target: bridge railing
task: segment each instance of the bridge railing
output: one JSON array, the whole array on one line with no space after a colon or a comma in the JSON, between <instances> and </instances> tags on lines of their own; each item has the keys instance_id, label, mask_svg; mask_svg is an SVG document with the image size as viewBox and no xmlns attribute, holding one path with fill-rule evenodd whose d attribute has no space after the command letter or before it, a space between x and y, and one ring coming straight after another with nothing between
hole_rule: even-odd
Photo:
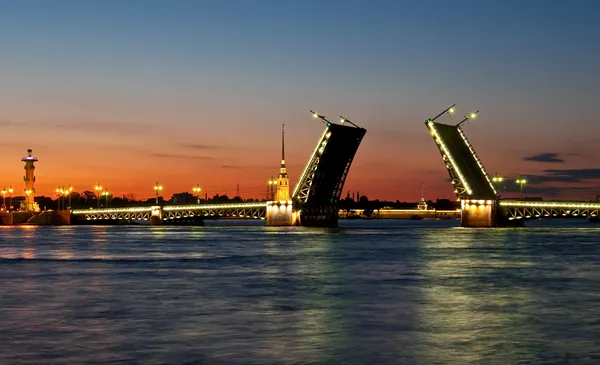
<instances>
[{"instance_id":1,"label":"bridge railing","mask_svg":"<svg viewBox=\"0 0 600 365\"><path fill-rule=\"evenodd\" d=\"M96 209L79 209L71 210L71 214L76 215L81 215L97 213L104 213L108 214L115 213L119 213L132 212L130 213L147 212L152 211L152 207L128 207L124 208L118 208Z\"/></svg>"},{"instance_id":2,"label":"bridge railing","mask_svg":"<svg viewBox=\"0 0 600 365\"><path fill-rule=\"evenodd\" d=\"M570 217L574 218L579 217L598 217L600 210L600 203L586 202L562 201L526 201L510 200L499 202L500 207L504 208L506 217L510 220L524 220L538 218L565 218Z\"/></svg>"}]
</instances>

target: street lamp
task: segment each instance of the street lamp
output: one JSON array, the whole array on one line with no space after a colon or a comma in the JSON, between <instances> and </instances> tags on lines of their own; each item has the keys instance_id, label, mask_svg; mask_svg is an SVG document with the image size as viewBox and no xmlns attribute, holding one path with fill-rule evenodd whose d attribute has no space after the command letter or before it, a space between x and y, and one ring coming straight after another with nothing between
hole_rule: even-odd
<instances>
[{"instance_id":1,"label":"street lamp","mask_svg":"<svg viewBox=\"0 0 600 365\"><path fill-rule=\"evenodd\" d=\"M197 204L200 204L200 193L202 189L198 186L200 185L198 183L195 188L194 186L192 190L197 197Z\"/></svg>"},{"instance_id":2,"label":"street lamp","mask_svg":"<svg viewBox=\"0 0 600 365\"><path fill-rule=\"evenodd\" d=\"M102 194L104 197L105 195L106 203L105 208L108 208L109 200L110 193L109 192L106 188L105 190Z\"/></svg>"},{"instance_id":3,"label":"street lamp","mask_svg":"<svg viewBox=\"0 0 600 365\"><path fill-rule=\"evenodd\" d=\"M65 206L66 202L66 198L69 197L69 201L70 201L70 194L69 190L64 187L63 188L63 197L64 195L63 204L63 210L65 210L68 208L66 207ZM70 203L69 202L69 207L70 207Z\"/></svg>"},{"instance_id":4,"label":"street lamp","mask_svg":"<svg viewBox=\"0 0 600 365\"><path fill-rule=\"evenodd\" d=\"M520 178L516 180L516 183L520 185L520 198L522 201L523 197L523 187L527 182L527 180L521 177Z\"/></svg>"},{"instance_id":5,"label":"street lamp","mask_svg":"<svg viewBox=\"0 0 600 365\"><path fill-rule=\"evenodd\" d=\"M27 203L29 199L28 198L29 196L32 192L32 190L25 190L26 197L26 201ZM30 207L28 202L26 206L26 211L28 212L30 211Z\"/></svg>"},{"instance_id":6,"label":"street lamp","mask_svg":"<svg viewBox=\"0 0 600 365\"><path fill-rule=\"evenodd\" d=\"M274 188L277 182L277 181L273 179L273 177L268 181L269 187L269 199L272 200L274 199Z\"/></svg>"},{"instance_id":7,"label":"street lamp","mask_svg":"<svg viewBox=\"0 0 600 365\"><path fill-rule=\"evenodd\" d=\"M497 175L497 172L493 178L492 176L492 182L497 185L500 185L501 182L503 182L504 178L500 176Z\"/></svg>"},{"instance_id":8,"label":"street lamp","mask_svg":"<svg viewBox=\"0 0 600 365\"><path fill-rule=\"evenodd\" d=\"M1 192L3 196L3 210L6 210L6 195L7 191L5 187L4 187Z\"/></svg>"},{"instance_id":9,"label":"street lamp","mask_svg":"<svg viewBox=\"0 0 600 365\"><path fill-rule=\"evenodd\" d=\"M14 191L12 187L13 186L9 186L8 193L9 191L9 205L10 205L8 210L10 211L12 208L12 196Z\"/></svg>"},{"instance_id":10,"label":"street lamp","mask_svg":"<svg viewBox=\"0 0 600 365\"><path fill-rule=\"evenodd\" d=\"M57 210L61 210L61 198L63 194L64 190L60 187L57 187L56 191L55 189L57 196Z\"/></svg>"},{"instance_id":11,"label":"street lamp","mask_svg":"<svg viewBox=\"0 0 600 365\"><path fill-rule=\"evenodd\" d=\"M156 203L158 206L159 202L159 191L162 191L163 187L160 185L159 185L158 181L157 181L154 187L156 195Z\"/></svg>"},{"instance_id":12,"label":"street lamp","mask_svg":"<svg viewBox=\"0 0 600 365\"><path fill-rule=\"evenodd\" d=\"M71 209L71 203L72 193L73 189L71 185L69 185L68 192L68 208Z\"/></svg>"},{"instance_id":13,"label":"street lamp","mask_svg":"<svg viewBox=\"0 0 600 365\"><path fill-rule=\"evenodd\" d=\"M97 207L99 210L100 206L100 192L101 192L103 188L102 187L98 182L97 184L94 188L96 192L97 198Z\"/></svg>"}]
</instances>

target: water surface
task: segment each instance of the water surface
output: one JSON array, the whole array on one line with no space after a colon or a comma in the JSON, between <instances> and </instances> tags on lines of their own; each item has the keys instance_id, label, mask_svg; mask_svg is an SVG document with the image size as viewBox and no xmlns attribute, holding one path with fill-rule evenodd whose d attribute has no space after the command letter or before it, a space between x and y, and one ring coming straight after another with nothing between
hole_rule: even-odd
<instances>
[{"instance_id":1,"label":"water surface","mask_svg":"<svg viewBox=\"0 0 600 365\"><path fill-rule=\"evenodd\" d=\"M527 229L460 229L455 221L341 221L341 229L273 228L254 222L220 222L202 227L126 227L120 226L0 227L0 364L81 364L86 363L177 364L600 364L600 226L583 221L532 222Z\"/></svg>"}]
</instances>

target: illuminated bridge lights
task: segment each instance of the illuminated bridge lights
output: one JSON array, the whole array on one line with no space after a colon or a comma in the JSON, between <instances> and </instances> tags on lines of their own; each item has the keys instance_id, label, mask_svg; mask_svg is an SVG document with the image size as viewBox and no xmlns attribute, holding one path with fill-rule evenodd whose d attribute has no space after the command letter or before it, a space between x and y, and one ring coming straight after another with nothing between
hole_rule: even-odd
<instances>
[{"instance_id":1,"label":"illuminated bridge lights","mask_svg":"<svg viewBox=\"0 0 600 365\"><path fill-rule=\"evenodd\" d=\"M185 211L200 210L228 209L233 209L250 208L248 209L257 208L266 208L267 204L266 202L262 202L258 203L249 203L227 204L220 204L198 205L189 205L171 206L167 206L163 207L163 211L179 211L187 210Z\"/></svg>"},{"instance_id":2,"label":"illuminated bridge lights","mask_svg":"<svg viewBox=\"0 0 600 365\"><path fill-rule=\"evenodd\" d=\"M527 201L514 201L507 200L499 202L501 206L510 207L516 207L549 208L579 209L600 209L600 203L573 202L550 202L552 201L545 202L541 201L537 202Z\"/></svg>"},{"instance_id":3,"label":"illuminated bridge lights","mask_svg":"<svg viewBox=\"0 0 600 365\"><path fill-rule=\"evenodd\" d=\"M162 207L163 216L163 220L168 220L186 218L198 216L212 216L249 218L264 219L266 212L266 208L268 203L264 202L258 203L215 204L201 205L192 205L170 206ZM131 207L127 208L95 209L86 209L74 210L70 213L77 216L82 216L87 220L100 220L104 219L121 220L149 220L152 213L157 207ZM291 201L274 202L279 205L292 205Z\"/></svg>"},{"instance_id":4,"label":"illuminated bridge lights","mask_svg":"<svg viewBox=\"0 0 600 365\"><path fill-rule=\"evenodd\" d=\"M457 131L458 129L460 135L465 143L469 149L477 164L485 178L489 184L493 192L497 195L497 191L496 191L494 186L491 181L488 174L475 151L472 146L468 140L461 127L457 125Z\"/></svg>"},{"instance_id":5,"label":"illuminated bridge lights","mask_svg":"<svg viewBox=\"0 0 600 365\"><path fill-rule=\"evenodd\" d=\"M472 191L466 180L457 165L449 150L443 142L436 129L432 121L428 121L427 124L435 141L441 148L444 154L448 159L453 167L453 169L457 174L461 183L465 188L468 195L472 195Z\"/></svg>"},{"instance_id":6,"label":"illuminated bridge lights","mask_svg":"<svg viewBox=\"0 0 600 365\"><path fill-rule=\"evenodd\" d=\"M483 207L486 206L490 206L494 204L493 200L472 199L463 199L465 200L461 200L461 207L462 209L466 209L470 207L475 207L479 206Z\"/></svg>"},{"instance_id":7,"label":"illuminated bridge lights","mask_svg":"<svg viewBox=\"0 0 600 365\"><path fill-rule=\"evenodd\" d=\"M270 201L266 204L273 206L275 205L280 206L286 206L291 205L293 204L292 200L287 200L289 201L283 200L279 200L281 201Z\"/></svg>"},{"instance_id":8,"label":"illuminated bridge lights","mask_svg":"<svg viewBox=\"0 0 600 365\"><path fill-rule=\"evenodd\" d=\"M299 196L302 183L308 175L310 170L314 169L318 165L319 157L316 155L321 155L324 151L327 141L330 137L332 133L331 132L329 126L327 126L319 139L319 142L316 146L313 152L300 177L299 181L294 190L292 197L304 198L304 200L308 199L308 191L312 182L312 178L308 183L306 189L306 193L304 197Z\"/></svg>"},{"instance_id":9,"label":"illuminated bridge lights","mask_svg":"<svg viewBox=\"0 0 600 365\"><path fill-rule=\"evenodd\" d=\"M132 213L145 212L150 212L152 209L152 207L131 207L129 208L122 208L100 209L84 209L72 210L71 213L73 215L99 214L123 213L128 212Z\"/></svg>"},{"instance_id":10,"label":"illuminated bridge lights","mask_svg":"<svg viewBox=\"0 0 600 365\"><path fill-rule=\"evenodd\" d=\"M545 217L551 218L552 217L598 217L600 209L600 203L572 202L540 202L518 201L501 201L499 206L506 208L506 213L509 220L520 219L540 218Z\"/></svg>"}]
</instances>

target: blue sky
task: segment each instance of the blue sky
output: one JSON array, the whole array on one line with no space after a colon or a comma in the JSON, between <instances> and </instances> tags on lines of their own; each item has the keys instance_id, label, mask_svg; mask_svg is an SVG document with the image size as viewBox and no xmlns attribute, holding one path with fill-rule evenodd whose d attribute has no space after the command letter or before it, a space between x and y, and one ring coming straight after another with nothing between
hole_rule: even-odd
<instances>
[{"instance_id":1,"label":"blue sky","mask_svg":"<svg viewBox=\"0 0 600 365\"><path fill-rule=\"evenodd\" d=\"M311 119L307 109L316 110L332 118L342 113L368 129L349 178L347 188L383 198L418 199L423 181L434 196L452 195L445 170L422 122L455 102L461 114L480 109L480 118L464 127L488 169L509 176L528 174L542 176L537 189L558 187L556 180L544 185L544 170L595 170L600 130L594 110L600 95L600 29L596 19L600 6L596 1L198 1L23 1L0 1L0 120L11 135L27 134L43 162L41 186L52 190L59 177L86 186L100 179L125 191L144 191L146 183L162 177L175 192L203 182L209 190L228 192L239 182L250 195L261 190L269 176L277 173L279 125L287 123L290 173L297 179L322 128ZM1 166L16 173L7 177L7 183L19 184L18 156L28 147L14 138L2 146ZM122 155L135 156L136 167L117 167L112 161ZM524 159L540 153L555 153L563 157L549 162ZM589 194L598 181L590 178L577 186L589 185L589 191L564 191L560 194ZM65 164L76 159L78 168ZM122 179L128 172L135 177Z\"/></svg>"}]
</instances>

